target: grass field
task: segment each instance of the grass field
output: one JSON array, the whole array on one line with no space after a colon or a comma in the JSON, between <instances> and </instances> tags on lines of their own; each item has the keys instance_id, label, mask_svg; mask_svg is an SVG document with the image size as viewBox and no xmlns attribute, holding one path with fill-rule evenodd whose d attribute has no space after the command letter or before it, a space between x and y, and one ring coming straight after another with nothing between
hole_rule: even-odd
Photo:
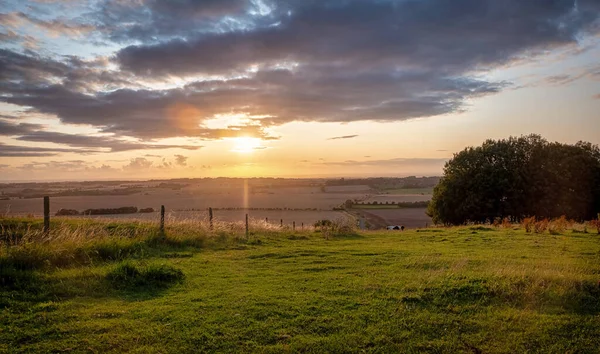
<instances>
[{"instance_id":1,"label":"grass field","mask_svg":"<svg viewBox=\"0 0 600 354\"><path fill-rule=\"evenodd\" d=\"M171 227L162 236L150 225L137 223L80 225L77 220L56 228L72 236L49 235L42 246L21 240L40 225L27 220L0 219L4 244L0 252L0 352L178 353L183 352L361 352L511 353L534 352L557 353L597 353L600 346L600 236L571 230L560 235L527 234L522 230L481 227L357 233L348 230L329 234L327 238L318 232L295 233L255 226L247 240L239 230L219 225L211 233L204 225ZM96 236L90 241L86 235L91 229Z\"/></svg>"}]
</instances>

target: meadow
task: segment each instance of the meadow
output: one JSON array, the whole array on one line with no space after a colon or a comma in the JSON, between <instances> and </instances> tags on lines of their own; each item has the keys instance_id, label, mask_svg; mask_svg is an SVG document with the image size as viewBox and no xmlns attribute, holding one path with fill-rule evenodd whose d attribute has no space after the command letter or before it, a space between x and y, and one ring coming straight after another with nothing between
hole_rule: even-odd
<instances>
[{"instance_id":1,"label":"meadow","mask_svg":"<svg viewBox=\"0 0 600 354\"><path fill-rule=\"evenodd\" d=\"M358 352L513 353L517 352L574 353L597 353L600 346L600 237L595 230L578 225L557 234L526 232L520 225L478 226L419 229L402 232L358 232L349 225L335 225L331 229L295 231L255 221L247 238L241 224L221 223L210 226L203 222L168 224L164 233L158 232L156 224L136 221L54 220L49 234L42 234L39 220L0 218L2 246L0 250L0 352L95 352L99 353L260 352Z\"/></svg>"}]
</instances>

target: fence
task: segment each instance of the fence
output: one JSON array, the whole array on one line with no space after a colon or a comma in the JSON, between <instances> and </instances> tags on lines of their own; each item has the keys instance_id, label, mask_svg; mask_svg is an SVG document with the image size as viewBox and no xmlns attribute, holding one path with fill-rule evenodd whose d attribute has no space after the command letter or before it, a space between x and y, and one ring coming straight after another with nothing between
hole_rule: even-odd
<instances>
[{"instance_id":1,"label":"fence","mask_svg":"<svg viewBox=\"0 0 600 354\"><path fill-rule=\"evenodd\" d=\"M49 233L50 229L50 200L49 196L43 196L44 214L44 220L43 233ZM160 232L165 233L165 213L166 209L164 205L161 205L160 212L160 219L159 228ZM214 214L213 210L210 206L208 209L209 221L209 228L213 231L213 222ZM245 234L247 238L249 235L249 214L245 213ZM292 231L296 232L296 222L292 220ZM284 220L280 218L280 227L283 228L284 226ZM301 230L304 230L304 224L302 221L301 226ZM265 218L265 222L268 223L268 218Z\"/></svg>"}]
</instances>

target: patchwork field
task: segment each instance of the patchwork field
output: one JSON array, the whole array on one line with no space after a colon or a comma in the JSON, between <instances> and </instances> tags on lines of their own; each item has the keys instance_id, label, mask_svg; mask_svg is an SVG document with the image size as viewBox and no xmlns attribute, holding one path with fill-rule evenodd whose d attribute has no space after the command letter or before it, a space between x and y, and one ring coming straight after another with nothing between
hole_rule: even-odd
<instances>
[{"instance_id":1,"label":"patchwork field","mask_svg":"<svg viewBox=\"0 0 600 354\"><path fill-rule=\"evenodd\" d=\"M362 209L359 211L359 215L363 215L368 219L374 220L375 223L378 219L381 224L390 225L403 225L409 228L423 228L432 225L432 221L430 217L426 215L426 209L422 208L408 208L404 209L398 208L384 208L382 209Z\"/></svg>"},{"instance_id":2,"label":"patchwork field","mask_svg":"<svg viewBox=\"0 0 600 354\"><path fill-rule=\"evenodd\" d=\"M21 244L0 247L0 274L4 285L0 289L0 352L96 352L100 353L261 352L366 353L415 352L457 353L597 353L600 346L600 243L597 235L571 229L559 235L527 234L518 227L503 229L483 226L398 232L339 232L326 235L319 232L283 232L254 228L247 239L241 233L220 231L209 233L199 225L187 230L184 225L167 226L166 235L156 238L151 226L126 222L83 226L74 221L53 232L45 245ZM63 240L70 226L85 233L85 227L93 227L98 238L86 241L73 235ZM11 218L1 220L4 240L15 223ZM37 228L40 223L23 220L19 227Z\"/></svg>"}]
</instances>

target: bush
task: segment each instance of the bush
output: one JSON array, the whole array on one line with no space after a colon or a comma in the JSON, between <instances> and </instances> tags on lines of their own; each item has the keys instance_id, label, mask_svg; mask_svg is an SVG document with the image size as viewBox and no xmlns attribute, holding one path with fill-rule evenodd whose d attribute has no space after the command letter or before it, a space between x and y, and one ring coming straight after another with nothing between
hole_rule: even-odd
<instances>
[{"instance_id":1,"label":"bush","mask_svg":"<svg viewBox=\"0 0 600 354\"><path fill-rule=\"evenodd\" d=\"M566 216L565 217L564 215L559 218L552 220L549 224L549 225L548 229L551 234L560 234L564 232L569 226L569 222L567 221Z\"/></svg>"},{"instance_id":2,"label":"bush","mask_svg":"<svg viewBox=\"0 0 600 354\"><path fill-rule=\"evenodd\" d=\"M549 222L547 219L545 219L535 222L534 227L535 234L536 233L541 233L545 232L548 228Z\"/></svg>"},{"instance_id":3,"label":"bush","mask_svg":"<svg viewBox=\"0 0 600 354\"><path fill-rule=\"evenodd\" d=\"M137 266L130 262L122 262L114 268L107 274L106 279L116 288L141 287L165 287L177 283L181 283L185 277L182 271L171 266L165 265L150 265L145 267Z\"/></svg>"},{"instance_id":4,"label":"bush","mask_svg":"<svg viewBox=\"0 0 600 354\"><path fill-rule=\"evenodd\" d=\"M593 220L589 222L590 227L594 228L596 229L598 234L600 234L600 220Z\"/></svg>"},{"instance_id":5,"label":"bush","mask_svg":"<svg viewBox=\"0 0 600 354\"><path fill-rule=\"evenodd\" d=\"M534 217L524 218L521 224L525 229L527 233L529 233L533 231L536 221L535 215Z\"/></svg>"}]
</instances>

